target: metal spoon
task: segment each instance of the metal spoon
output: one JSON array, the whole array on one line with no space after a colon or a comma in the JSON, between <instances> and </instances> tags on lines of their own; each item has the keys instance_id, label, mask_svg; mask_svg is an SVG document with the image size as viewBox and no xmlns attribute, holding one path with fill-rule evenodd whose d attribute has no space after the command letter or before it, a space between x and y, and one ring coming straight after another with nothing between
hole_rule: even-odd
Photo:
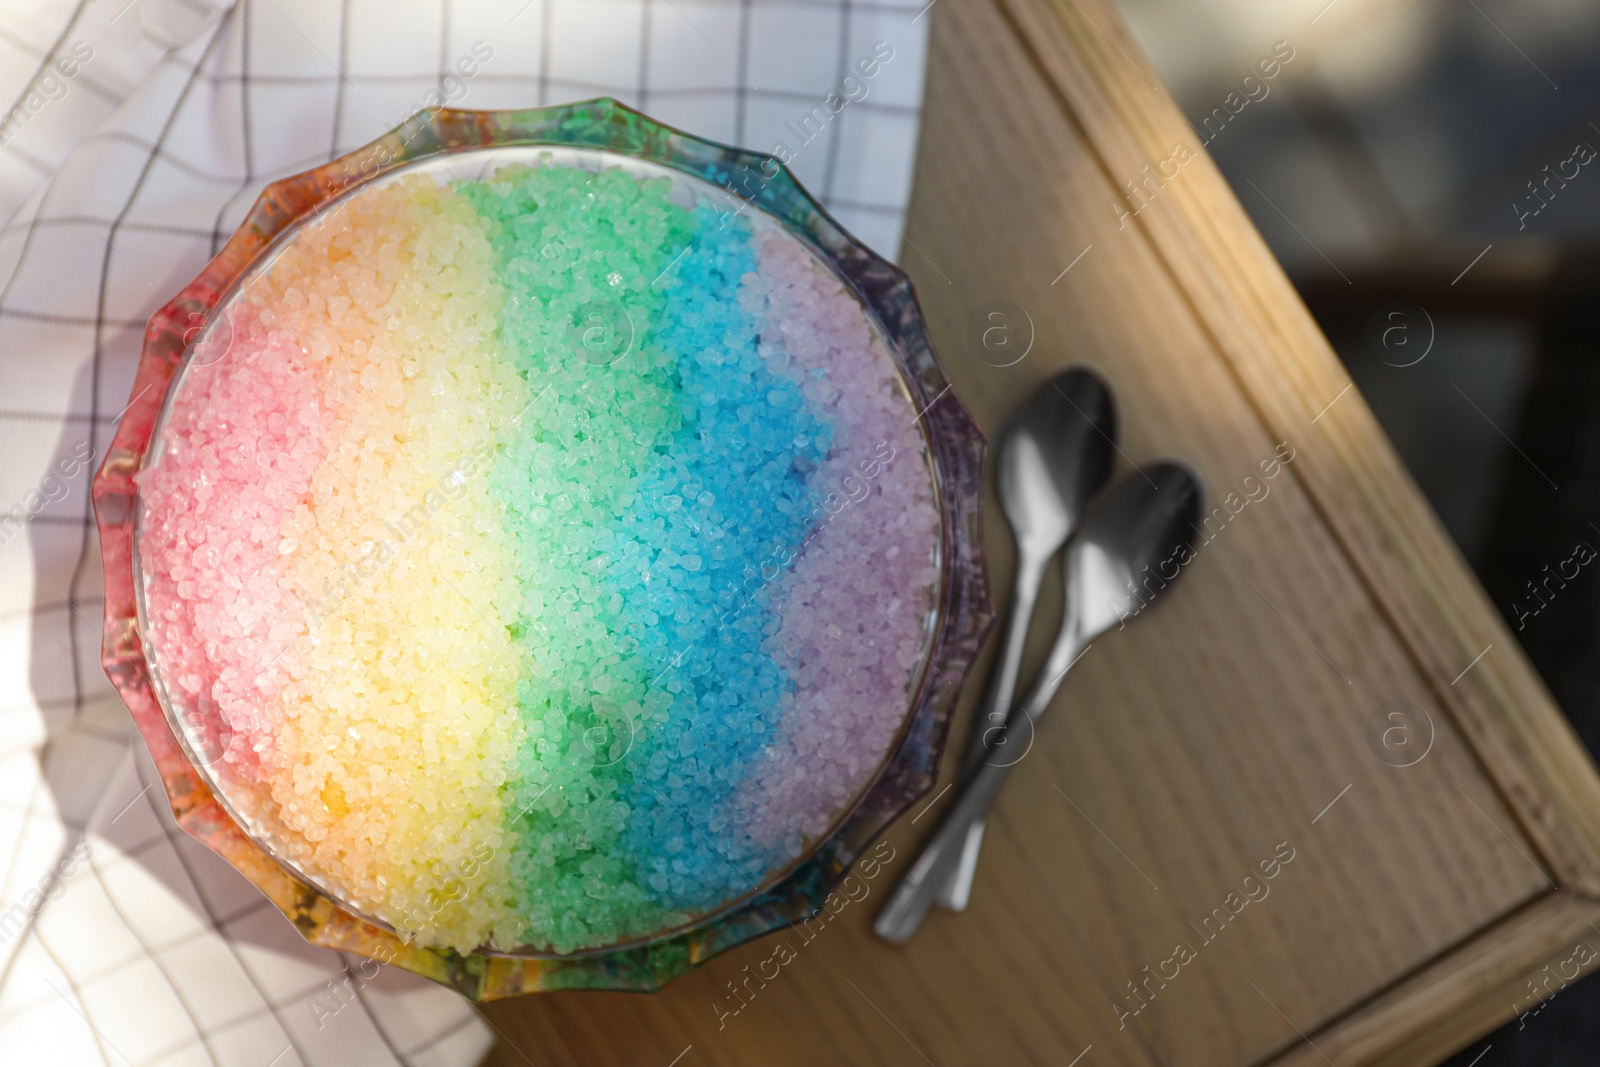
<instances>
[{"instance_id":1,"label":"metal spoon","mask_svg":"<svg viewBox=\"0 0 1600 1067\"><path fill-rule=\"evenodd\" d=\"M1044 667L1025 698L1008 716L1006 728L1013 733L1032 729L1049 704L1067 671L1095 638L1136 615L1172 585L1192 557L1191 539L1201 508L1202 492L1196 475L1173 463L1158 463L1124 480L1090 516L1068 551L1064 567L1066 596L1062 627ZM951 871L956 868L971 824L983 818L1014 763L981 762L965 777L961 793L875 921L874 931L889 942L904 943L915 933Z\"/></svg>"},{"instance_id":2,"label":"metal spoon","mask_svg":"<svg viewBox=\"0 0 1600 1067\"><path fill-rule=\"evenodd\" d=\"M996 477L999 498L1016 543L1017 562L1012 605L984 704L971 732L964 775L985 758L991 744L1004 744L1003 724L1014 699L1022 653L1047 564L1078 527L1090 503L1108 479L1118 426L1111 392L1098 376L1084 367L1073 367L1046 383L1004 426L997 446ZM965 909L984 829L981 819L972 825L959 868L947 879L940 903L957 911Z\"/></svg>"}]
</instances>

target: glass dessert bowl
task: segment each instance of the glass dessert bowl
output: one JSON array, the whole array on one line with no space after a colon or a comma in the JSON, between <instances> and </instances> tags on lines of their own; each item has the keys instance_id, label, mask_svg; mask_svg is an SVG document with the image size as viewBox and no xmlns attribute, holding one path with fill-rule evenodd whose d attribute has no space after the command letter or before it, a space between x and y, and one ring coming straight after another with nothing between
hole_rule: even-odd
<instances>
[{"instance_id":1,"label":"glass dessert bowl","mask_svg":"<svg viewBox=\"0 0 1600 1067\"><path fill-rule=\"evenodd\" d=\"M526 112L423 112L368 148L268 188L221 255L151 322L131 405L94 487L107 575L106 665L154 753L179 822L249 876L312 941L403 965L481 999L552 987L652 989L716 953L813 912L872 838L930 786L958 686L989 618L976 530L981 439L936 365L907 279L840 231L774 160L697 140L605 100Z\"/></svg>"}]
</instances>

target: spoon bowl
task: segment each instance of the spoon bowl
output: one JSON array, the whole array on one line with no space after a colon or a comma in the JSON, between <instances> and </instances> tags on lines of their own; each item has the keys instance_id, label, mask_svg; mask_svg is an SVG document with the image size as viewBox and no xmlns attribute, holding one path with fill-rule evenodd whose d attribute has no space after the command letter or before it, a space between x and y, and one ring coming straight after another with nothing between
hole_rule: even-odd
<instances>
[{"instance_id":1,"label":"spoon bowl","mask_svg":"<svg viewBox=\"0 0 1600 1067\"><path fill-rule=\"evenodd\" d=\"M1108 386L1087 367L1072 367L1047 383L1007 422L997 442L996 481L1001 504L1022 554L1044 554L1045 561L1064 543L1083 518L1093 497L1107 483L1117 434L1115 406Z\"/></svg>"},{"instance_id":2,"label":"spoon bowl","mask_svg":"<svg viewBox=\"0 0 1600 1067\"><path fill-rule=\"evenodd\" d=\"M1176 463L1164 462L1145 468L1117 487L1087 521L1069 553L1064 571L1069 616L1076 620L1085 643L1141 612L1166 590L1193 557L1192 541L1200 511L1201 493L1196 475Z\"/></svg>"}]
</instances>

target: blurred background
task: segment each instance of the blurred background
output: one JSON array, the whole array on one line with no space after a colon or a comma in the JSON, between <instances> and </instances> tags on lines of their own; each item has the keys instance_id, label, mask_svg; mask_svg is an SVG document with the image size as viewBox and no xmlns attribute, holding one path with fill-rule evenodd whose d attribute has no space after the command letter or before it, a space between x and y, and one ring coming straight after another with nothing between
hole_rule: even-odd
<instances>
[{"instance_id":1,"label":"blurred background","mask_svg":"<svg viewBox=\"0 0 1600 1067\"><path fill-rule=\"evenodd\" d=\"M1422 489L1592 754L1600 757L1600 566L1586 566L1600 546L1600 241L1600 6L1588 0L1327 0L1116 0L1125 19L1327 335ZM1541 1012L1515 1021L1448 1060L1449 1067L1589 1067L1600 1060L1600 984L1591 976L1559 992Z\"/></svg>"}]
</instances>

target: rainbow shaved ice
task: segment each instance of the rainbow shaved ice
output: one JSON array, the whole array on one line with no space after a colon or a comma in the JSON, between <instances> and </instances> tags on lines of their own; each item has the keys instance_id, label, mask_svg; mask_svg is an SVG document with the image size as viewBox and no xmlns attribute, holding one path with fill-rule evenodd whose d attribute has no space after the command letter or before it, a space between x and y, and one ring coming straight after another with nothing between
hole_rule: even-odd
<instances>
[{"instance_id":1,"label":"rainbow shaved ice","mask_svg":"<svg viewBox=\"0 0 1600 1067\"><path fill-rule=\"evenodd\" d=\"M420 944L468 952L483 946L567 952L629 941L686 923L766 883L815 840L873 776L898 734L920 666L937 575L938 514L914 409L859 301L794 238L766 220L676 203L669 180L545 164L443 183L417 173L348 195L294 236L225 303L226 352L187 367L142 474L139 549L152 660L226 801L265 845L340 898Z\"/></svg>"}]
</instances>

